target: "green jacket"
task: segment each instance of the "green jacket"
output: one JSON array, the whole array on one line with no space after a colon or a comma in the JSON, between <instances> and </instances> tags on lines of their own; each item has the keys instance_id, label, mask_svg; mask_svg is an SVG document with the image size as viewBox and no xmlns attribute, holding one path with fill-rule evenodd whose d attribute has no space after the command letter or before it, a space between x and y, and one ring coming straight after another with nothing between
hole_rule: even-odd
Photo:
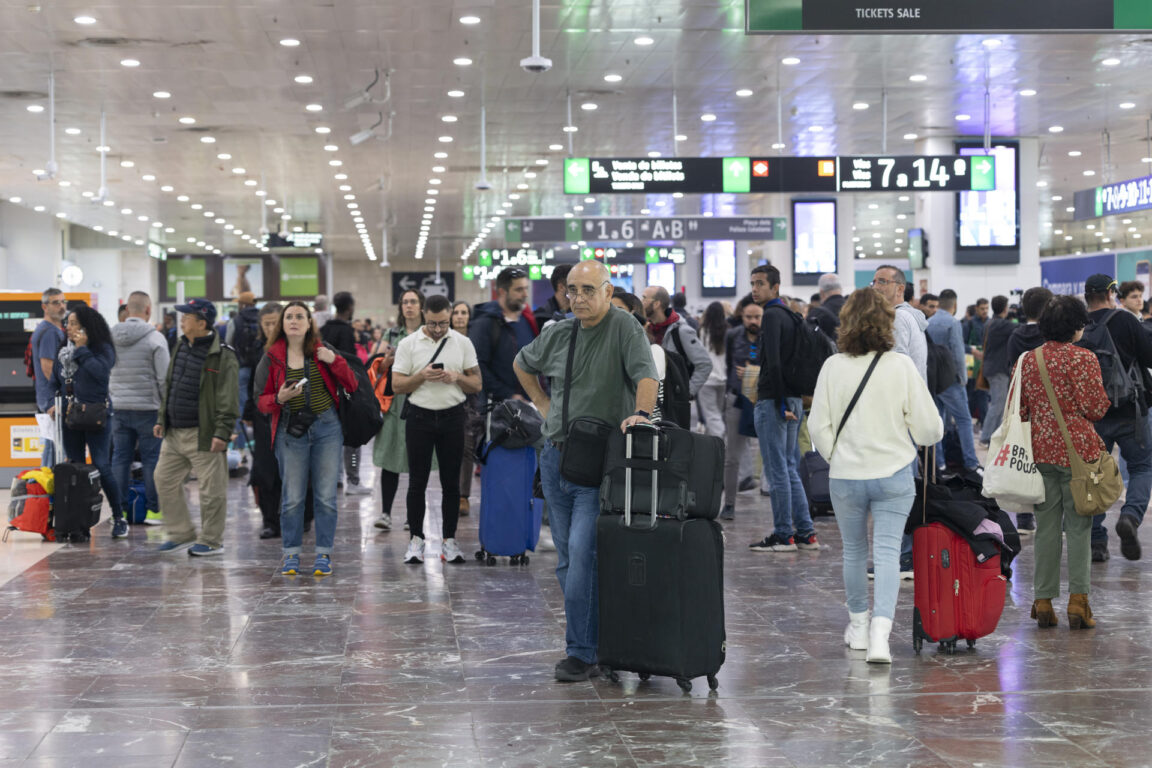
<instances>
[{"instance_id":1,"label":"green jacket","mask_svg":"<svg viewBox=\"0 0 1152 768\"><path fill-rule=\"evenodd\" d=\"M198 451L209 452L213 438L218 438L226 442L230 442L239 414L238 360L232 347L222 343L217 333L209 348L200 377L199 422ZM162 394L162 400L157 423L166 430L167 410L167 401L171 389L173 369L177 355L174 349L169 365ZM176 346L186 342L182 335Z\"/></svg>"}]
</instances>

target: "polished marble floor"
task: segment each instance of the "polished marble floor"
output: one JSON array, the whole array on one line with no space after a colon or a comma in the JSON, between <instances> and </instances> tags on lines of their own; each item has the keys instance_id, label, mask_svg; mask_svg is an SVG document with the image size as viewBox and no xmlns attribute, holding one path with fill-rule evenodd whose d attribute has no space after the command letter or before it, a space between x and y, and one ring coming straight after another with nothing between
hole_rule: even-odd
<instances>
[{"instance_id":1,"label":"polished marble floor","mask_svg":"<svg viewBox=\"0 0 1152 768\"><path fill-rule=\"evenodd\" d=\"M916 657L910 644L911 585L902 586L892 667L869 665L841 644L844 621L838 532L832 518L817 519L823 551L784 554L752 553L746 548L768 525L767 501L755 491L741 495L737 521L725 525L728 656L715 695L699 680L689 696L668 679L557 685L550 674L563 649L562 607L552 551L535 554L527 567L400 563L408 535L374 530L379 501L372 497L343 497L333 577L277 576L278 542L258 540L259 517L241 480L232 480L225 556L208 560L154 553L162 529L134 527L128 540L111 540L106 522L85 547L19 543L52 551L45 559L24 553L24 567L0 587L0 768L258 766L549 766L1152 766L1148 720L1152 699L1150 560L1125 562L1113 541L1113 560L1093 567L1095 631L1039 630L1029 621L1031 549L1026 543L999 630L971 651L942 656L932 646ZM463 520L459 537L467 552L476 548L476 514ZM16 553L10 541L0 558Z\"/></svg>"}]
</instances>

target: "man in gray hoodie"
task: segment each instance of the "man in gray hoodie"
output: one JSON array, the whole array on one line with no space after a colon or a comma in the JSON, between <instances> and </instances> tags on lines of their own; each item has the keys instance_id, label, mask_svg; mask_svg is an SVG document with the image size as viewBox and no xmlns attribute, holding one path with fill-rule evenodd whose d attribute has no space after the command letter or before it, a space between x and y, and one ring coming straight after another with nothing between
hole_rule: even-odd
<instances>
[{"instance_id":1,"label":"man in gray hoodie","mask_svg":"<svg viewBox=\"0 0 1152 768\"><path fill-rule=\"evenodd\" d=\"M128 506L129 472L137 447L140 451L146 492L147 508L146 525L158 525L162 523L153 476L163 441L152 434L161 402L161 394L171 356L166 340L149 322L152 308L149 294L139 291L131 293L127 302L128 318L112 327L111 331L116 352L116 363L111 372L110 395L115 411L112 468L118 486L123 489L122 504Z\"/></svg>"}]
</instances>

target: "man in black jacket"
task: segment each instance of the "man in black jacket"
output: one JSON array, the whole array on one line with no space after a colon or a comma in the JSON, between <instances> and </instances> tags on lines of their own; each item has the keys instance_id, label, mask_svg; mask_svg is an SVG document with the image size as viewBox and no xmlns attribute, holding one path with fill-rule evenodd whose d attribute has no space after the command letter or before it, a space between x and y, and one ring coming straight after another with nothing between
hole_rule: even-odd
<instances>
[{"instance_id":1,"label":"man in black jacket","mask_svg":"<svg viewBox=\"0 0 1152 768\"><path fill-rule=\"evenodd\" d=\"M358 333L351 323L355 308L355 302L351 293L343 290L334 296L332 302L334 314L319 330L322 340L339 352L355 356L357 352L357 341ZM359 468L360 448L344 446L343 450L346 482L345 491L347 495L361 495L370 493L370 489L361 485Z\"/></svg>"},{"instance_id":2,"label":"man in black jacket","mask_svg":"<svg viewBox=\"0 0 1152 768\"><path fill-rule=\"evenodd\" d=\"M564 319L570 311L570 304L566 293L568 275L574 265L570 264L562 264L555 267L550 277L550 283L554 293L543 305L535 310L535 317L538 330L542 330L545 324L550 321Z\"/></svg>"},{"instance_id":3,"label":"man in black jacket","mask_svg":"<svg viewBox=\"0 0 1152 768\"><path fill-rule=\"evenodd\" d=\"M815 323L827 336L835 341L838 337L839 315L845 301L843 296L839 276L835 274L825 274L820 276L818 283L820 302L818 306L809 310L808 317L809 322Z\"/></svg>"},{"instance_id":4,"label":"man in black jacket","mask_svg":"<svg viewBox=\"0 0 1152 768\"><path fill-rule=\"evenodd\" d=\"M790 391L783 379L783 364L791 359L796 343L796 326L792 313L779 297L780 273L773 265L760 265L752 270L751 281L754 299L764 306L759 345L761 371L758 387L758 401L755 407L755 425L764 467L770 482L774 529L770 535L750 546L755 551L770 552L820 549L797 467L799 425L803 412L801 393Z\"/></svg>"},{"instance_id":5,"label":"man in black jacket","mask_svg":"<svg viewBox=\"0 0 1152 768\"><path fill-rule=\"evenodd\" d=\"M513 398L527 400L527 394L514 372L513 363L519 350L531 343L538 334L530 315L524 312L530 289L530 282L527 274L522 268L510 267L502 270L495 279L498 300L477 305L468 334L476 353L483 385L483 403Z\"/></svg>"},{"instance_id":6,"label":"man in black jacket","mask_svg":"<svg viewBox=\"0 0 1152 768\"><path fill-rule=\"evenodd\" d=\"M1015 323L1008 319L1008 297L1001 295L992 297L991 306L993 316L986 328L984 343L984 355L982 365L983 374L989 385L989 407L983 422L981 440L986 446L991 436L1000 425L1003 416L1008 388L1012 372L1008 362L1008 342L1016 327Z\"/></svg>"},{"instance_id":7,"label":"man in black jacket","mask_svg":"<svg viewBox=\"0 0 1152 768\"><path fill-rule=\"evenodd\" d=\"M1024 315L1026 322L1016 327L1008 341L1008 363L1010 371L1014 369L1018 358L1026 352L1039 347L1045 342L1039 330L1038 321L1041 313L1053 296L1052 292L1046 288L1037 286L1026 290L1021 299L1020 308Z\"/></svg>"},{"instance_id":8,"label":"man in black jacket","mask_svg":"<svg viewBox=\"0 0 1152 768\"><path fill-rule=\"evenodd\" d=\"M1095 427L1109 452L1117 444L1129 474L1124 504L1114 528L1121 542L1121 552L1129 560L1140 560L1141 550L1136 531L1143 519L1152 491L1152 436L1149 432L1146 402L1111 408ZM1117 307L1114 299L1117 285L1109 275L1097 274L1087 278L1084 294L1092 322L1106 324L1125 371L1136 361L1141 369L1152 367L1152 339L1131 313ZM1095 563L1108 559L1107 532L1103 525L1104 513L1094 517L1092 532L1092 558Z\"/></svg>"}]
</instances>

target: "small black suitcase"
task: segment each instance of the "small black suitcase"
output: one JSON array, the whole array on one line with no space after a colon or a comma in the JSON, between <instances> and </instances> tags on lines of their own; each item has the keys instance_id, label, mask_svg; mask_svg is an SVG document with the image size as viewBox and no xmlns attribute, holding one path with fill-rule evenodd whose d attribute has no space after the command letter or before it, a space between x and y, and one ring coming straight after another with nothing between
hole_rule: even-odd
<instances>
[{"instance_id":1,"label":"small black suitcase","mask_svg":"<svg viewBox=\"0 0 1152 768\"><path fill-rule=\"evenodd\" d=\"M626 501L626 475L629 469L650 470L635 475L631 480L635 507L646 510L651 500L651 486L655 482L659 490L657 501L658 513L683 519L692 518L715 519L719 514L723 499L725 447L723 439L689 431L665 420L653 425L642 424L630 428L629 433L638 436L633 456L626 453L626 434L614 429L608 440L605 462L605 477L601 483L601 513L623 513Z\"/></svg>"},{"instance_id":2,"label":"small black suitcase","mask_svg":"<svg viewBox=\"0 0 1152 768\"><path fill-rule=\"evenodd\" d=\"M64 462L54 465L53 518L57 541L83 542L90 538L89 529L98 523L103 502L100 492L100 472L94 466L83 463Z\"/></svg>"},{"instance_id":3,"label":"small black suitcase","mask_svg":"<svg viewBox=\"0 0 1152 768\"><path fill-rule=\"evenodd\" d=\"M802 458L799 468L800 479L806 495L812 516L833 514L832 502L829 490L829 465L817 451L808 451Z\"/></svg>"},{"instance_id":4,"label":"small black suitcase","mask_svg":"<svg viewBox=\"0 0 1152 768\"><path fill-rule=\"evenodd\" d=\"M624 515L605 513L599 518L597 531L599 602L599 663L609 680L618 681L617 671L637 672L643 681L650 675L673 677L684 691L691 691L693 677L707 676L711 690L718 688L716 675L725 660L726 648L723 596L723 543L721 527L714 520L695 518L681 520L660 516L652 494L641 493L650 503L650 514L634 520L631 513L633 497L632 468L624 470ZM626 456L632 456L633 429L625 436ZM659 486L658 476L643 487Z\"/></svg>"}]
</instances>

